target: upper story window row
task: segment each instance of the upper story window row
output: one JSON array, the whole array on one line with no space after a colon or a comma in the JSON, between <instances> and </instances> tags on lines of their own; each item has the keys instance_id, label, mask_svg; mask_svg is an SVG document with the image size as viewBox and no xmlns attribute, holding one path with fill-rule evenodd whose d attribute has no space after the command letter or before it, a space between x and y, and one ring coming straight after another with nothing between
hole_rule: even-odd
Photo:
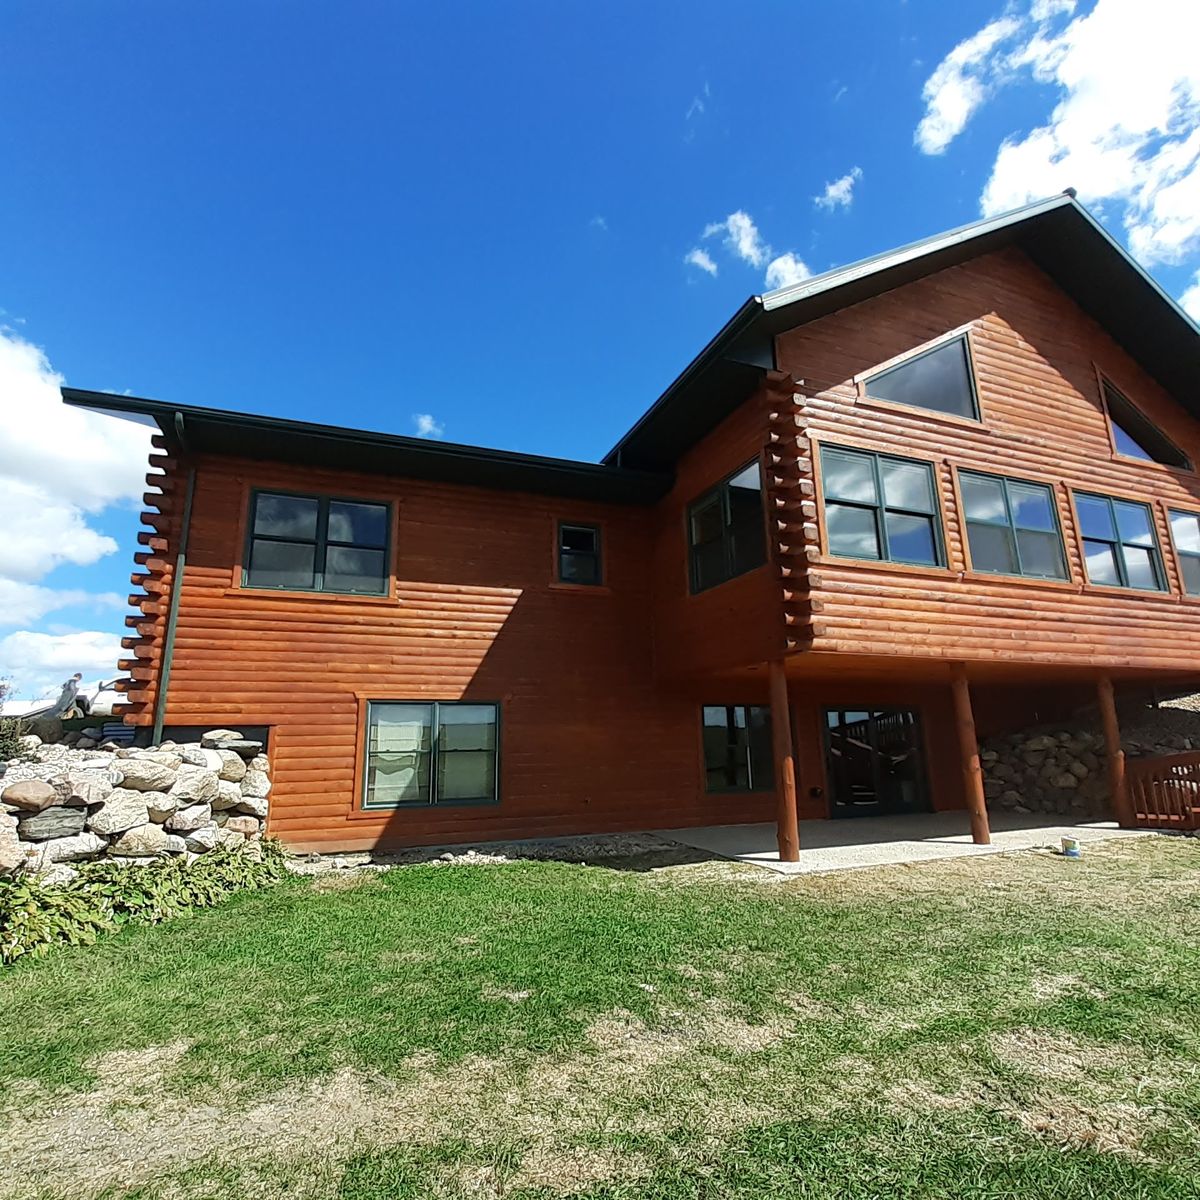
<instances>
[{"instance_id":1,"label":"upper story window row","mask_svg":"<svg viewBox=\"0 0 1200 1200\"><path fill-rule=\"evenodd\" d=\"M947 566L932 462L824 444L819 451L826 550L835 557L934 567ZM959 468L955 471L970 570L991 574L1061 581L1070 580L1062 525L1054 489L1050 484ZM1165 564L1150 504L1077 490L1070 493L1086 579L1092 585L1161 592L1168 588ZM1169 509L1167 515L1185 592L1200 595L1200 513Z\"/></svg>"},{"instance_id":2,"label":"upper story window row","mask_svg":"<svg viewBox=\"0 0 1200 1200\"><path fill-rule=\"evenodd\" d=\"M766 539L760 463L756 459L732 474L691 504L687 515L690 588L693 593L698 593L763 565L766 560Z\"/></svg>"}]
</instances>

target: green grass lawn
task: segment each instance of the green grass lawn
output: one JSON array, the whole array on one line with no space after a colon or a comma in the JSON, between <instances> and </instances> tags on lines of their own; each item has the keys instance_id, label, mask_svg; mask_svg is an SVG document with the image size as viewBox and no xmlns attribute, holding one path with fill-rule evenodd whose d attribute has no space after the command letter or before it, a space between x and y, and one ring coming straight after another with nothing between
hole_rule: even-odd
<instances>
[{"instance_id":1,"label":"green grass lawn","mask_svg":"<svg viewBox=\"0 0 1200 1200\"><path fill-rule=\"evenodd\" d=\"M197 1198L616 1197L1191 1197L1200 1191L1200 842L1151 837L1088 847L1082 862L1034 852L787 880L720 863L646 870L531 862L499 866L409 866L381 874L297 879L160 926L128 929L89 948L63 950L0 974L0 1195L11 1197Z\"/></svg>"}]
</instances>

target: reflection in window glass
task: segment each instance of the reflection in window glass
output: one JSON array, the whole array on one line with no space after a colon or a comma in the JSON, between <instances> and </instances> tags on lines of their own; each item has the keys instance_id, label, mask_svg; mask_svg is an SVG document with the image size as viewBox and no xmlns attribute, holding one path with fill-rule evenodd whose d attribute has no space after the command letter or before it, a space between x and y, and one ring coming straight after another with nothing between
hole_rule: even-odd
<instances>
[{"instance_id":1,"label":"reflection in window glass","mask_svg":"<svg viewBox=\"0 0 1200 1200\"><path fill-rule=\"evenodd\" d=\"M959 480L972 567L981 572L1065 580L1067 576L1065 556L1052 489L1047 485L975 472L959 471Z\"/></svg>"},{"instance_id":2,"label":"reflection in window glass","mask_svg":"<svg viewBox=\"0 0 1200 1200\"><path fill-rule=\"evenodd\" d=\"M966 336L955 339L868 378L863 383L868 396L977 420L978 414Z\"/></svg>"},{"instance_id":3,"label":"reflection in window glass","mask_svg":"<svg viewBox=\"0 0 1200 1200\"><path fill-rule=\"evenodd\" d=\"M766 541L760 467L757 460L737 472L690 506L688 516L689 554L691 592L699 592L752 570L766 562Z\"/></svg>"},{"instance_id":4,"label":"reflection in window glass","mask_svg":"<svg viewBox=\"0 0 1200 1200\"><path fill-rule=\"evenodd\" d=\"M768 790L773 786L771 735L769 708L756 706L704 706L702 710L702 726L707 792Z\"/></svg>"},{"instance_id":5,"label":"reflection in window glass","mask_svg":"<svg viewBox=\"0 0 1200 1200\"><path fill-rule=\"evenodd\" d=\"M1143 590L1165 590L1165 576L1149 506L1140 503L1077 491L1074 496L1082 538L1088 579L1092 583Z\"/></svg>"}]
</instances>

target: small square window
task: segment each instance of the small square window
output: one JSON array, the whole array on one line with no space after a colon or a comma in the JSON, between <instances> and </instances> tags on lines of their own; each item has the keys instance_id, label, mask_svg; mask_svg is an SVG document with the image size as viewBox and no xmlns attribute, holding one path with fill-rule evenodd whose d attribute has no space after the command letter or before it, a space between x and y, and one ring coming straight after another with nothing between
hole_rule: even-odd
<instances>
[{"instance_id":1,"label":"small square window","mask_svg":"<svg viewBox=\"0 0 1200 1200\"><path fill-rule=\"evenodd\" d=\"M558 527L557 558L557 575L559 582L581 585L600 585L603 581L600 528L592 525L560 523Z\"/></svg>"}]
</instances>

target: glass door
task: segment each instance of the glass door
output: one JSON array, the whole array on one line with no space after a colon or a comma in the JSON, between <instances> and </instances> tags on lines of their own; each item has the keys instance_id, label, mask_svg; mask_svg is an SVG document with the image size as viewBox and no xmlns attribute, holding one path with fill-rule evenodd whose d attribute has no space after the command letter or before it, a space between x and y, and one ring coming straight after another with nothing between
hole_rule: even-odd
<instances>
[{"instance_id":1,"label":"glass door","mask_svg":"<svg viewBox=\"0 0 1200 1200\"><path fill-rule=\"evenodd\" d=\"M901 709L858 710L829 708L826 712L826 763L831 796L831 816L885 815L929 810L927 779L922 744L919 714L915 710Z\"/></svg>"}]
</instances>

